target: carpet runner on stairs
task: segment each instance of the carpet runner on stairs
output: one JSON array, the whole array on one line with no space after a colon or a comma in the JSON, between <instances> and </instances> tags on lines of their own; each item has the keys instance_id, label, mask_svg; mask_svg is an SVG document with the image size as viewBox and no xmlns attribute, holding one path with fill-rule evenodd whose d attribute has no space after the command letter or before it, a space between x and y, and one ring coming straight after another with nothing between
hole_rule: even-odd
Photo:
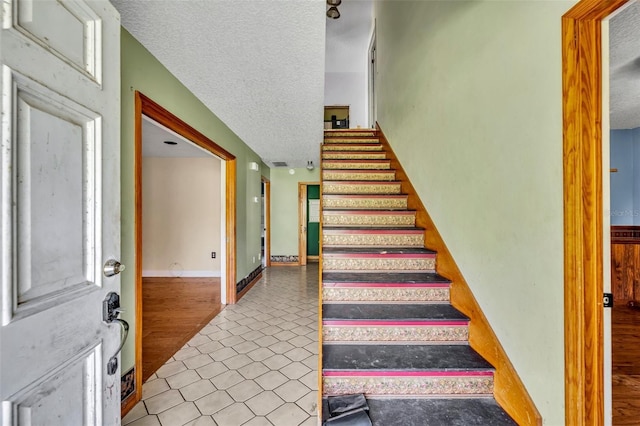
<instances>
[{"instance_id":1,"label":"carpet runner on stairs","mask_svg":"<svg viewBox=\"0 0 640 426\"><path fill-rule=\"evenodd\" d=\"M322 312L322 396L365 394L370 408L369 414L373 425L515 425L513 421L493 399L493 367L468 345L469 319L449 303L449 280L436 273L437 253L424 246L424 229L415 226L416 212L408 209L407 200L375 131L370 130L326 131L322 152Z\"/></svg>"}]
</instances>

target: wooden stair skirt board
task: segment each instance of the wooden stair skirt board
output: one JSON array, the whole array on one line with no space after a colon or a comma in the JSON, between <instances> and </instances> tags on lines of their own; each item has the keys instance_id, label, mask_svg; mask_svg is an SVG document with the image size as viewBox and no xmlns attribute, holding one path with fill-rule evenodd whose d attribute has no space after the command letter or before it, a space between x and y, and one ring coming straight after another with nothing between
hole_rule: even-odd
<instances>
[{"instance_id":1,"label":"wooden stair skirt board","mask_svg":"<svg viewBox=\"0 0 640 426\"><path fill-rule=\"evenodd\" d=\"M451 424L442 419L459 419L459 424L472 425L541 425L541 418L420 200L380 129L373 131L327 131L322 149L322 255L321 322L322 326L321 379L323 397L356 393L364 393L370 402L370 416L374 425L424 424L432 420L438 424ZM405 410L395 418L388 415L395 410L382 401L389 397Z\"/></svg>"}]
</instances>

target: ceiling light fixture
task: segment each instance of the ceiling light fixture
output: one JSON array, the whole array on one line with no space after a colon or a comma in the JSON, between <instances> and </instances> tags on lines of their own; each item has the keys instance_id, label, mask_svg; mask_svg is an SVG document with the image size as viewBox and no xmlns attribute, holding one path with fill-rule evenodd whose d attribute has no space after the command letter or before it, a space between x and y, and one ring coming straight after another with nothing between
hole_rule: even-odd
<instances>
[{"instance_id":1,"label":"ceiling light fixture","mask_svg":"<svg viewBox=\"0 0 640 426\"><path fill-rule=\"evenodd\" d=\"M312 161L308 161L307 164L306 168L310 171L312 171L314 168L313 162Z\"/></svg>"},{"instance_id":2,"label":"ceiling light fixture","mask_svg":"<svg viewBox=\"0 0 640 426\"><path fill-rule=\"evenodd\" d=\"M332 6L327 10L326 14L328 18L336 19L340 18L340 13L337 8L336 6Z\"/></svg>"},{"instance_id":3,"label":"ceiling light fixture","mask_svg":"<svg viewBox=\"0 0 640 426\"><path fill-rule=\"evenodd\" d=\"M334 6L336 7L340 5L342 1L343 0L327 0L327 4L330 6Z\"/></svg>"}]
</instances>

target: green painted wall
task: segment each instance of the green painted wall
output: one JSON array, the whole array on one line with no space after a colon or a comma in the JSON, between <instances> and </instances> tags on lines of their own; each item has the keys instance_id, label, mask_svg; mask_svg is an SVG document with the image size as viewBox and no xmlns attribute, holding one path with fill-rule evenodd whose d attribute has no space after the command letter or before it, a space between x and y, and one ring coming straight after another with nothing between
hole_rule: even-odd
<instances>
[{"instance_id":1,"label":"green painted wall","mask_svg":"<svg viewBox=\"0 0 640 426\"><path fill-rule=\"evenodd\" d=\"M383 1L376 3L378 71L377 86L378 121L415 186L507 353L548 425L564 424L563 271L562 100L561 75L561 17L575 1Z\"/></svg>"},{"instance_id":2,"label":"green painted wall","mask_svg":"<svg viewBox=\"0 0 640 426\"><path fill-rule=\"evenodd\" d=\"M122 29L121 49L122 133L121 137L122 229L122 262L129 267L122 273L122 304L125 311L123 316L131 325L129 338L122 352L122 372L129 370L134 364L135 299L134 294L134 194L134 91L139 91L161 105L237 157L237 280L243 278L260 265L258 258L260 251L260 203L253 202L253 197L260 197L261 173L249 170L249 162L256 162L261 165L263 175L269 176L269 172L258 156L234 133L190 92L139 43L126 30ZM254 263L253 256L257 257Z\"/></svg>"},{"instance_id":3,"label":"green painted wall","mask_svg":"<svg viewBox=\"0 0 640 426\"><path fill-rule=\"evenodd\" d=\"M293 255L298 256L298 182L319 182L320 176L319 168L310 171L305 168L295 168L295 174L291 175L288 168L272 168L271 173L271 256Z\"/></svg>"}]
</instances>

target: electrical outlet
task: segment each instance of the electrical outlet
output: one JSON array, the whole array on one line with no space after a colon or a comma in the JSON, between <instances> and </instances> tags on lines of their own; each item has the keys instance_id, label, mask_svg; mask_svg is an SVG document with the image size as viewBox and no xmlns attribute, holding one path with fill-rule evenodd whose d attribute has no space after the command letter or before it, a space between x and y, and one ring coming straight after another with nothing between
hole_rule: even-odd
<instances>
[{"instance_id":1,"label":"electrical outlet","mask_svg":"<svg viewBox=\"0 0 640 426\"><path fill-rule=\"evenodd\" d=\"M252 260L253 258L252 262L255 263L256 262L256 258L254 255L253 257Z\"/></svg>"},{"instance_id":2,"label":"electrical outlet","mask_svg":"<svg viewBox=\"0 0 640 426\"><path fill-rule=\"evenodd\" d=\"M215 252L211 252L211 258L214 259L216 258L216 252L214 251Z\"/></svg>"}]
</instances>

